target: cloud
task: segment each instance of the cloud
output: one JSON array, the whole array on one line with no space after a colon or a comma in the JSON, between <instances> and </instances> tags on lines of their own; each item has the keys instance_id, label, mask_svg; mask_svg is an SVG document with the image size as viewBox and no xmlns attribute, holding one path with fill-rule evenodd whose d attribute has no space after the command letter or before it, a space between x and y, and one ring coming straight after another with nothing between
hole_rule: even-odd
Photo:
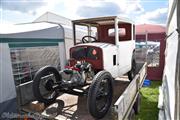
<instances>
[{"instance_id":1,"label":"cloud","mask_svg":"<svg viewBox=\"0 0 180 120\"><path fill-rule=\"evenodd\" d=\"M87 4L80 2L80 0L79 1L80 3L79 7L77 7L76 14L80 16L81 17L90 17L97 16L114 15L118 15L123 16L134 13L135 14L143 12L144 10L140 3L140 0L136 0L132 1L128 0L121 0L121 2L116 0L111 0L111 2L108 1L110 0L95 0L88 3L87 0L86 0Z\"/></svg>"},{"instance_id":2,"label":"cloud","mask_svg":"<svg viewBox=\"0 0 180 120\"><path fill-rule=\"evenodd\" d=\"M32 0L14 0L16 1L10 0L1 0L1 8L4 10L14 11L18 12L16 11L23 13L27 13L36 14L36 10L39 9L39 8L47 5L47 2L44 0L40 0L36 1Z\"/></svg>"},{"instance_id":3,"label":"cloud","mask_svg":"<svg viewBox=\"0 0 180 120\"><path fill-rule=\"evenodd\" d=\"M147 12L139 16L137 20L138 23L152 23L161 24L165 24L167 17L168 8L159 8L153 11Z\"/></svg>"},{"instance_id":4,"label":"cloud","mask_svg":"<svg viewBox=\"0 0 180 120\"><path fill-rule=\"evenodd\" d=\"M81 6L78 8L76 13L80 16L83 17L89 17L102 16L111 15L115 15L120 14L121 9L120 9L118 5L112 2L105 2L103 3L99 6L92 6L84 5L86 6Z\"/></svg>"},{"instance_id":5,"label":"cloud","mask_svg":"<svg viewBox=\"0 0 180 120\"><path fill-rule=\"evenodd\" d=\"M146 2L142 0L52 0L20 0L0 0L1 8L2 6L3 11L7 11L6 12L2 12L3 19L10 21L19 21L11 18L13 16L21 21L29 21L33 20L37 17L48 11L58 14L71 19L87 18L89 17L106 16L115 15L129 18L133 20L137 23L158 23L156 24L163 23L164 25L167 15L167 8L156 8L160 6L162 7L161 4L156 4L156 2ZM155 9L157 10L152 11L148 10L151 9ZM150 6L149 3L153 3ZM152 5L156 5L152 7Z\"/></svg>"},{"instance_id":6,"label":"cloud","mask_svg":"<svg viewBox=\"0 0 180 120\"><path fill-rule=\"evenodd\" d=\"M115 15L126 16L129 14L135 13L133 14L139 13L143 11L143 8L140 3L141 3L141 0L120 0L122 1L114 0L67 0L52 0L54 1L46 0L14 0L16 1L10 0L1 0L1 6L3 10L8 10L8 11L24 13L24 14L39 15L48 11L55 12L60 14L66 17L74 19L86 17L102 16L109 15ZM59 11L57 12L54 8L56 7ZM62 11L62 9L59 9L63 6L64 7Z\"/></svg>"},{"instance_id":7,"label":"cloud","mask_svg":"<svg viewBox=\"0 0 180 120\"><path fill-rule=\"evenodd\" d=\"M138 1L133 4L131 4L127 5L127 13L129 14L132 13L130 14L134 13L135 13L135 14L144 12L144 9L140 3L140 1Z\"/></svg>"}]
</instances>

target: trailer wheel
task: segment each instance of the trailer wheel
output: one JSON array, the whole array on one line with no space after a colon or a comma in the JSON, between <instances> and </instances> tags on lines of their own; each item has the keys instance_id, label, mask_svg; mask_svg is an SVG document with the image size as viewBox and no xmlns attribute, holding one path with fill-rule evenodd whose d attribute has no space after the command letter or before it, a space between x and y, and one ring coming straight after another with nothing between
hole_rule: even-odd
<instances>
[{"instance_id":1,"label":"trailer wheel","mask_svg":"<svg viewBox=\"0 0 180 120\"><path fill-rule=\"evenodd\" d=\"M53 67L49 66L46 66L42 68L37 71L34 77L33 82L33 92L34 96L39 102L43 102L43 103L47 104L51 103L55 101L58 95L57 91L53 89L54 82L55 83L56 83L62 80L62 78L57 69Z\"/></svg>"},{"instance_id":2,"label":"trailer wheel","mask_svg":"<svg viewBox=\"0 0 180 120\"><path fill-rule=\"evenodd\" d=\"M89 89L88 96L88 109L90 113L94 118L99 119L104 117L108 111L111 105L113 94L113 79L110 73L106 71L99 71L95 76L91 85Z\"/></svg>"},{"instance_id":3,"label":"trailer wheel","mask_svg":"<svg viewBox=\"0 0 180 120\"><path fill-rule=\"evenodd\" d=\"M138 114L140 111L141 98L141 94L139 93L133 106L135 113L136 114Z\"/></svg>"},{"instance_id":4,"label":"trailer wheel","mask_svg":"<svg viewBox=\"0 0 180 120\"><path fill-rule=\"evenodd\" d=\"M128 73L128 77L130 81L132 81L136 74L136 64L135 55L133 55L132 61L131 65L132 63L131 67L132 66L130 71Z\"/></svg>"}]
</instances>

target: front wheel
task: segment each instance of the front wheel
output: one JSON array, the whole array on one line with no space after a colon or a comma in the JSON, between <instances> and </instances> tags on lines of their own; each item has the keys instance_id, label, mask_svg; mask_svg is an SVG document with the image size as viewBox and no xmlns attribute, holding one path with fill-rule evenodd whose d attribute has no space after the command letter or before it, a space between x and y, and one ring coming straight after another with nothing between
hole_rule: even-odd
<instances>
[{"instance_id":1,"label":"front wheel","mask_svg":"<svg viewBox=\"0 0 180 120\"><path fill-rule=\"evenodd\" d=\"M40 102L42 102L46 104L53 103L51 102L55 101L58 95L58 93L53 88L53 86L62 80L62 78L57 69L53 67L49 66L46 66L38 70L34 77L33 82L33 93L36 99Z\"/></svg>"},{"instance_id":2,"label":"front wheel","mask_svg":"<svg viewBox=\"0 0 180 120\"><path fill-rule=\"evenodd\" d=\"M91 115L95 118L99 119L104 117L108 111L111 105L113 94L113 82L112 84L113 79L110 73L106 71L99 71L95 76L91 85L89 89L88 96L88 108Z\"/></svg>"}]
</instances>

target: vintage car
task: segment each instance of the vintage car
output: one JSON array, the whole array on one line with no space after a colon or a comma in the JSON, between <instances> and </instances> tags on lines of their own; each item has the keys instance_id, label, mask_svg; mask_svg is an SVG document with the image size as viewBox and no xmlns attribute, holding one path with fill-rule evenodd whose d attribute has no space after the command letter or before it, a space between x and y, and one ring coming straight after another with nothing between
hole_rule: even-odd
<instances>
[{"instance_id":1,"label":"vintage car","mask_svg":"<svg viewBox=\"0 0 180 120\"><path fill-rule=\"evenodd\" d=\"M89 113L95 118L99 119L104 117L108 111L111 105L113 94L113 80L118 77L127 74L131 82L136 73L135 47L135 26L133 22L128 19L115 16L111 16L109 17L102 17L85 19L77 20L72 21L73 25L73 30L74 46L70 50L70 58L68 63L64 70L59 71L54 67L50 66L46 66L42 68L35 74L33 84L33 92L38 101L48 104L55 101L60 91L61 92L68 93L78 95L87 95L87 100ZM87 28L87 35L83 36L82 41L76 41L76 28L82 26ZM92 33L95 29L96 31L94 35ZM81 29L85 30L84 28Z\"/></svg>"}]
</instances>

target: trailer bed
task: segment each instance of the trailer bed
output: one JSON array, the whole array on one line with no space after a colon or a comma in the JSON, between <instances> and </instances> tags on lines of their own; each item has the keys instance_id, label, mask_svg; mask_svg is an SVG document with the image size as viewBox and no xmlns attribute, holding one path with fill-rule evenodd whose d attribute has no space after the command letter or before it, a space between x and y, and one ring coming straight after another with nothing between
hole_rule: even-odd
<instances>
[{"instance_id":1,"label":"trailer bed","mask_svg":"<svg viewBox=\"0 0 180 120\"><path fill-rule=\"evenodd\" d=\"M146 64L139 63L138 66L138 73L135 78L132 82L129 81L127 76L123 76L119 78L117 78L114 82L114 89L112 106L108 113L103 119L104 120L117 119L124 119L128 116L127 115L132 107L138 94L146 75ZM43 118L53 119L62 120L71 120L69 119L76 120L93 120L94 118L88 113L87 104L87 96L80 96L68 94L64 93L59 96L54 103L50 105L45 107L45 109L41 112L35 112L30 108L30 104L26 104L21 107L21 111L25 112L26 113L30 113L34 115L37 115ZM129 90L134 88L135 91L130 94L126 95ZM125 97L127 96L131 97L127 100L129 101L124 103L123 99L127 98ZM145 71L144 72L144 73L141 72Z\"/></svg>"}]
</instances>

